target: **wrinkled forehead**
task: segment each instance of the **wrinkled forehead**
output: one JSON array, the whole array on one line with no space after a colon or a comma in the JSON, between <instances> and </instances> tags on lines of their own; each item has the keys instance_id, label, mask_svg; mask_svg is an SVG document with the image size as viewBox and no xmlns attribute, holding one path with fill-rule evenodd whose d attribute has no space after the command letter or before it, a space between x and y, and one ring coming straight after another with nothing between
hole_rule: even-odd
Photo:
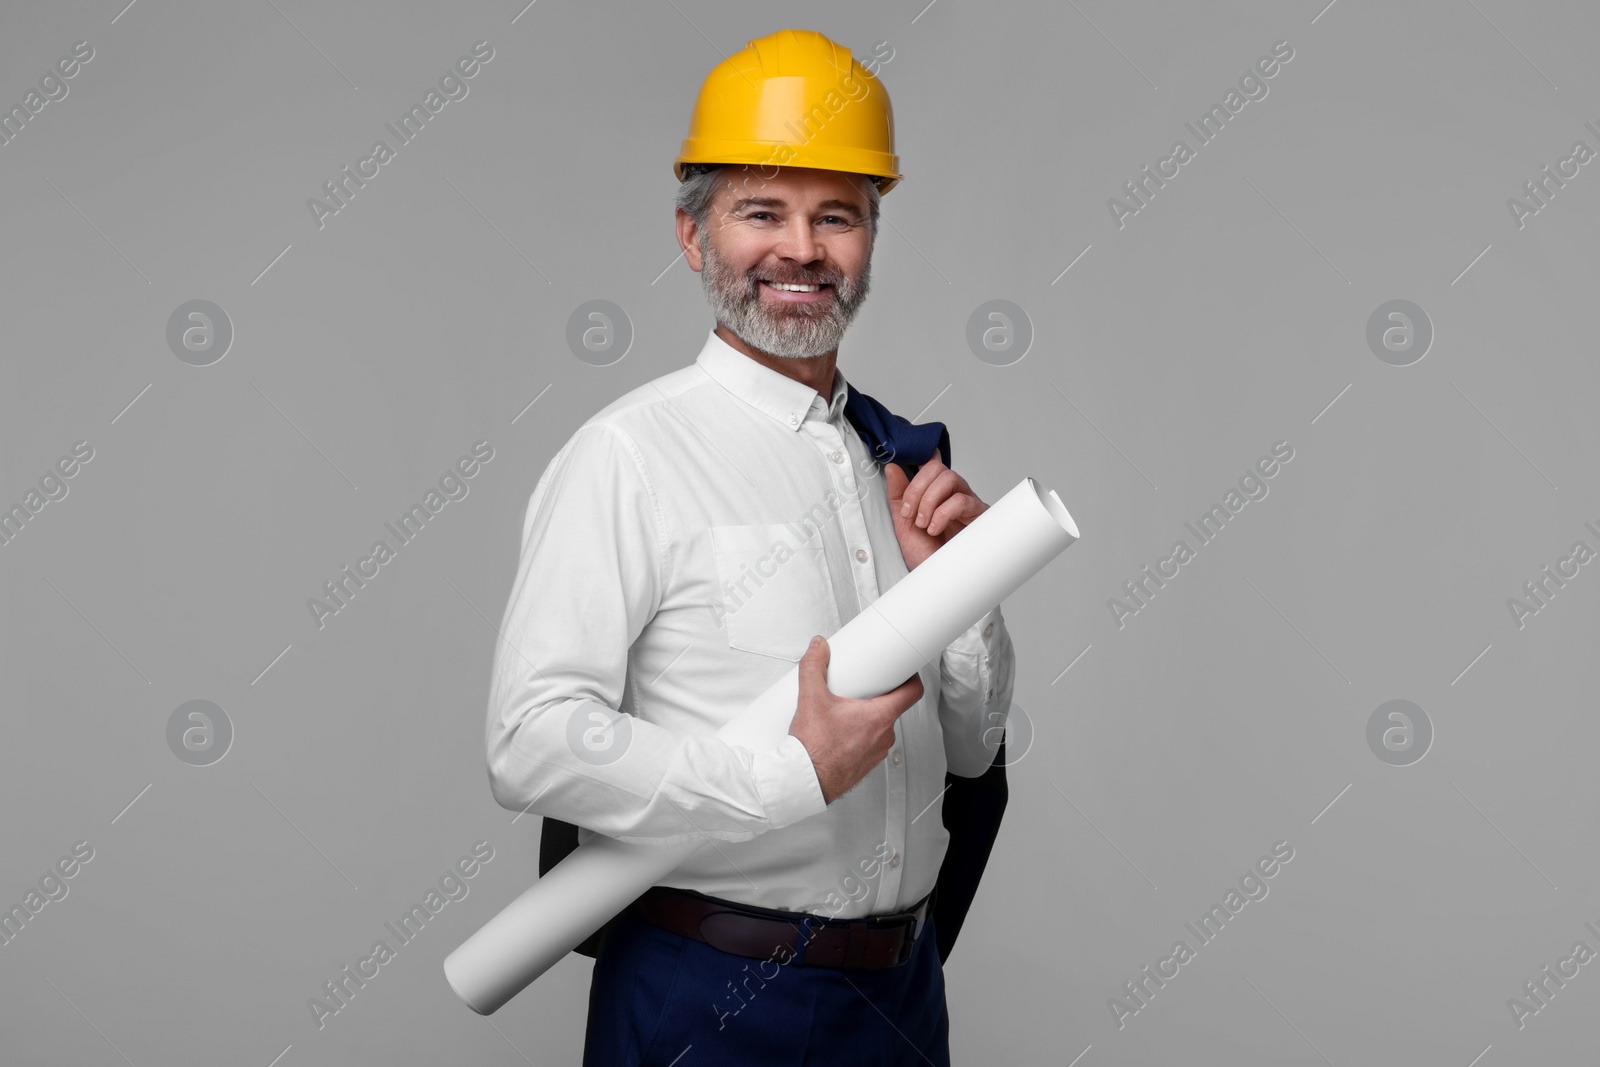
<instances>
[{"instance_id":1,"label":"wrinkled forehead","mask_svg":"<svg viewBox=\"0 0 1600 1067\"><path fill-rule=\"evenodd\" d=\"M865 186L874 180L869 176L854 173L798 167L766 166L740 164L721 166L717 197L722 202L763 201L763 206L798 208L804 207L864 210L869 202Z\"/></svg>"}]
</instances>

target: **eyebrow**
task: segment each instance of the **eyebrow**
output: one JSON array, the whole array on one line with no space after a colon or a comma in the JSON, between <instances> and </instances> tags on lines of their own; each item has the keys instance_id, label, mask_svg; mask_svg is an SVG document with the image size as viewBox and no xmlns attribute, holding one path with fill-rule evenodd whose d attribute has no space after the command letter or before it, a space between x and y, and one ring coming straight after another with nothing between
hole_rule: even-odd
<instances>
[{"instance_id":1,"label":"eyebrow","mask_svg":"<svg viewBox=\"0 0 1600 1067\"><path fill-rule=\"evenodd\" d=\"M782 208L788 206L785 200L773 197L746 197L735 202L730 208L730 212L739 212L749 207ZM839 199L830 199L821 202L818 206L818 210L842 211L859 220L864 215L858 206Z\"/></svg>"}]
</instances>

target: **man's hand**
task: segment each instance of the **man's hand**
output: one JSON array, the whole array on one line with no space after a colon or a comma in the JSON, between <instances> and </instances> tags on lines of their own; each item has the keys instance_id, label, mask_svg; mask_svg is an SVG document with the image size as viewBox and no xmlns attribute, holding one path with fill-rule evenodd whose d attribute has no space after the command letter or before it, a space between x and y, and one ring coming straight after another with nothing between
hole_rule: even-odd
<instances>
[{"instance_id":1,"label":"man's hand","mask_svg":"<svg viewBox=\"0 0 1600 1067\"><path fill-rule=\"evenodd\" d=\"M919 672L885 694L869 699L853 699L835 695L827 688L826 671L831 654L826 639L819 635L799 662L799 688L797 709L788 732L801 740L811 757L824 800L829 803L855 786L888 755L894 743L894 724L900 715L923 697L924 689Z\"/></svg>"},{"instance_id":2,"label":"man's hand","mask_svg":"<svg viewBox=\"0 0 1600 1067\"><path fill-rule=\"evenodd\" d=\"M889 462L884 469L889 505L896 535L907 569L913 569L963 528L990 507L974 494L965 479L943 464L937 450L920 466L915 477L909 480L897 462Z\"/></svg>"}]
</instances>

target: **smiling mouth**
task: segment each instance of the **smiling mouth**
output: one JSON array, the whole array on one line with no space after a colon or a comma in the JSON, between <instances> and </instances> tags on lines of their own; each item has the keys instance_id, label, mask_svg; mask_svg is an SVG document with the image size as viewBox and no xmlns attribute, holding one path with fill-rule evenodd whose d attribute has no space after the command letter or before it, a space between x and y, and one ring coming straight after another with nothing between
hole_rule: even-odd
<instances>
[{"instance_id":1,"label":"smiling mouth","mask_svg":"<svg viewBox=\"0 0 1600 1067\"><path fill-rule=\"evenodd\" d=\"M764 279L758 279L758 288L770 294L769 300L787 304L813 304L832 299L833 284L827 283L798 283L774 282Z\"/></svg>"},{"instance_id":2,"label":"smiling mouth","mask_svg":"<svg viewBox=\"0 0 1600 1067\"><path fill-rule=\"evenodd\" d=\"M759 279L762 283L776 290L798 292L814 292L824 288L832 287L824 283L795 283L775 282L764 279Z\"/></svg>"}]
</instances>

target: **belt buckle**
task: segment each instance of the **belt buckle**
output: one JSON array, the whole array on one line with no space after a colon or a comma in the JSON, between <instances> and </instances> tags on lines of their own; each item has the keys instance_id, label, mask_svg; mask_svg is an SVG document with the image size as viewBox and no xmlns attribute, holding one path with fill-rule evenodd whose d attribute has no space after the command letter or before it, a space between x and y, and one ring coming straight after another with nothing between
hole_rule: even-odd
<instances>
[{"instance_id":1,"label":"belt buckle","mask_svg":"<svg viewBox=\"0 0 1600 1067\"><path fill-rule=\"evenodd\" d=\"M932 898L930 893L912 913L911 932L912 941L920 936L926 923L928 913L931 911L931 904Z\"/></svg>"},{"instance_id":2,"label":"belt buckle","mask_svg":"<svg viewBox=\"0 0 1600 1067\"><path fill-rule=\"evenodd\" d=\"M909 927L909 935L903 938L896 960L896 967L909 961L914 950L917 938L921 935L926 923L927 914L930 910L931 898L926 898L911 914L911 921L901 928Z\"/></svg>"},{"instance_id":3,"label":"belt buckle","mask_svg":"<svg viewBox=\"0 0 1600 1067\"><path fill-rule=\"evenodd\" d=\"M923 924L922 915L918 914L907 926L907 934L903 938L896 960L896 966L903 965L909 961L915 949Z\"/></svg>"}]
</instances>

